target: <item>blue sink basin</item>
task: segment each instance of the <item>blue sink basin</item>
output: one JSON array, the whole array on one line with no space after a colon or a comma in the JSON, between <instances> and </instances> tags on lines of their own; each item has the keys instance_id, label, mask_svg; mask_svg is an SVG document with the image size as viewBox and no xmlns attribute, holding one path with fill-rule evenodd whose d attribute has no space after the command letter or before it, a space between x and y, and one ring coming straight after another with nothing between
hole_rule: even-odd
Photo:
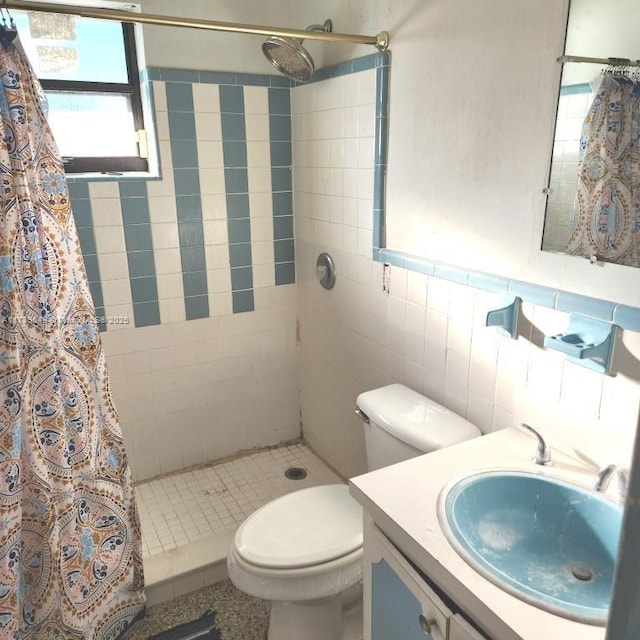
<instances>
[{"instance_id":1,"label":"blue sink basin","mask_svg":"<svg viewBox=\"0 0 640 640\"><path fill-rule=\"evenodd\" d=\"M622 507L600 494L563 481L532 473L503 471L475 473L457 482L441 494L439 508L440 523L452 546L474 568L499 587L519 598L557 615L593 625L606 626L623 515Z\"/></svg>"}]
</instances>

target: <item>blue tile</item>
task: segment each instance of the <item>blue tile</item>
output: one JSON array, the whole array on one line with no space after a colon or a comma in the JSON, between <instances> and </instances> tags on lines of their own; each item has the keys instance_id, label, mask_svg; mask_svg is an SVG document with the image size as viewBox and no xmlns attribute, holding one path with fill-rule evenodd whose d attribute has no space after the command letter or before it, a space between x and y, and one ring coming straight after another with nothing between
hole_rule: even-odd
<instances>
[{"instance_id":1,"label":"blue tile","mask_svg":"<svg viewBox=\"0 0 640 640\"><path fill-rule=\"evenodd\" d=\"M353 67L353 71L356 72L375 68L376 64L376 53L363 56L352 60Z\"/></svg>"},{"instance_id":2,"label":"blue tile","mask_svg":"<svg viewBox=\"0 0 640 640\"><path fill-rule=\"evenodd\" d=\"M405 259L405 269L428 275L434 275L436 263L434 261L416 256L407 255Z\"/></svg>"},{"instance_id":3,"label":"blue tile","mask_svg":"<svg viewBox=\"0 0 640 640\"><path fill-rule=\"evenodd\" d=\"M283 191L292 191L292 172L290 167L272 167L271 171L272 191L278 192Z\"/></svg>"},{"instance_id":4,"label":"blue tile","mask_svg":"<svg viewBox=\"0 0 640 640\"><path fill-rule=\"evenodd\" d=\"M555 308L559 311L576 313L582 315L610 322L613 320L614 311L616 304L612 302L580 295L564 291L558 291L555 302Z\"/></svg>"},{"instance_id":5,"label":"blue tile","mask_svg":"<svg viewBox=\"0 0 640 640\"><path fill-rule=\"evenodd\" d=\"M172 82L195 83L199 82L199 76L198 71L169 68L160 68L160 79L166 82Z\"/></svg>"},{"instance_id":6,"label":"blue tile","mask_svg":"<svg viewBox=\"0 0 640 640\"><path fill-rule=\"evenodd\" d=\"M480 272L475 272L471 271L469 278L469 285L475 288L496 293L504 293L508 292L510 280L507 278L497 275Z\"/></svg>"},{"instance_id":7,"label":"blue tile","mask_svg":"<svg viewBox=\"0 0 640 640\"><path fill-rule=\"evenodd\" d=\"M268 75L255 74L243 73L237 73L236 76L237 83L240 85L249 86L270 86L270 76Z\"/></svg>"},{"instance_id":8,"label":"blue tile","mask_svg":"<svg viewBox=\"0 0 640 640\"><path fill-rule=\"evenodd\" d=\"M274 241L274 260L276 263L287 262L293 262L295 259L294 239L288 239L286 240L278 240Z\"/></svg>"},{"instance_id":9,"label":"blue tile","mask_svg":"<svg viewBox=\"0 0 640 640\"><path fill-rule=\"evenodd\" d=\"M77 228L88 227L92 227L93 225L91 203L90 199L76 199L72 204L72 209L75 222Z\"/></svg>"},{"instance_id":10,"label":"blue tile","mask_svg":"<svg viewBox=\"0 0 640 640\"><path fill-rule=\"evenodd\" d=\"M406 255L402 252L384 248L374 252L374 260L386 263L395 266L405 268L406 260Z\"/></svg>"},{"instance_id":11,"label":"blue tile","mask_svg":"<svg viewBox=\"0 0 640 640\"><path fill-rule=\"evenodd\" d=\"M160 81L161 79L161 69L156 67L147 67L146 72L147 74L147 78L151 81Z\"/></svg>"},{"instance_id":12,"label":"blue tile","mask_svg":"<svg viewBox=\"0 0 640 640\"><path fill-rule=\"evenodd\" d=\"M246 243L232 244L229 245L229 256L230 266L233 268L237 267L250 266L252 262L251 243L247 241Z\"/></svg>"},{"instance_id":13,"label":"blue tile","mask_svg":"<svg viewBox=\"0 0 640 640\"><path fill-rule=\"evenodd\" d=\"M290 239L294 237L293 232L293 216L277 216L273 218L273 226L274 240Z\"/></svg>"},{"instance_id":14,"label":"blue tile","mask_svg":"<svg viewBox=\"0 0 640 640\"><path fill-rule=\"evenodd\" d=\"M373 223L373 244L374 248L378 248L383 247L386 243L384 212L380 210L374 210L373 215L374 220Z\"/></svg>"},{"instance_id":15,"label":"blue tile","mask_svg":"<svg viewBox=\"0 0 640 640\"><path fill-rule=\"evenodd\" d=\"M197 222L202 220L202 203L199 195L193 195L189 196L176 196L176 210L178 222Z\"/></svg>"},{"instance_id":16,"label":"blue tile","mask_svg":"<svg viewBox=\"0 0 640 640\"><path fill-rule=\"evenodd\" d=\"M225 141L223 143L223 162L225 167L246 168L247 166L247 152L246 143L242 141Z\"/></svg>"},{"instance_id":17,"label":"blue tile","mask_svg":"<svg viewBox=\"0 0 640 640\"><path fill-rule=\"evenodd\" d=\"M223 113L221 116L221 125L222 139L225 141L246 141L246 122L244 114L237 114Z\"/></svg>"},{"instance_id":18,"label":"blue tile","mask_svg":"<svg viewBox=\"0 0 640 640\"><path fill-rule=\"evenodd\" d=\"M200 83L223 85L236 85L237 81L236 74L228 72L199 71L199 79Z\"/></svg>"},{"instance_id":19,"label":"blue tile","mask_svg":"<svg viewBox=\"0 0 640 640\"><path fill-rule=\"evenodd\" d=\"M130 278L134 278L155 276L156 274L154 255L154 251L136 251L127 253Z\"/></svg>"},{"instance_id":20,"label":"blue tile","mask_svg":"<svg viewBox=\"0 0 640 640\"><path fill-rule=\"evenodd\" d=\"M376 117L388 117L389 93L389 69L386 67L381 67L376 70Z\"/></svg>"},{"instance_id":21,"label":"blue tile","mask_svg":"<svg viewBox=\"0 0 640 640\"><path fill-rule=\"evenodd\" d=\"M220 108L222 113L234 113L239 114L244 113L244 94L242 86L227 86L223 85L219 87L220 103Z\"/></svg>"},{"instance_id":22,"label":"blue tile","mask_svg":"<svg viewBox=\"0 0 640 640\"><path fill-rule=\"evenodd\" d=\"M174 169L189 168L198 168L198 158L197 145L195 140L187 141L172 140L170 144L171 148L172 162Z\"/></svg>"},{"instance_id":23,"label":"blue tile","mask_svg":"<svg viewBox=\"0 0 640 640\"><path fill-rule=\"evenodd\" d=\"M283 263L275 264L275 282L276 286L291 284L295 283L295 262L289 263Z\"/></svg>"},{"instance_id":24,"label":"blue tile","mask_svg":"<svg viewBox=\"0 0 640 640\"><path fill-rule=\"evenodd\" d=\"M94 231L92 227L86 227L84 228L78 228L77 231L83 256L92 255L97 254L95 240Z\"/></svg>"},{"instance_id":25,"label":"blue tile","mask_svg":"<svg viewBox=\"0 0 640 640\"><path fill-rule=\"evenodd\" d=\"M90 198L89 190L87 182L81 182L73 180L67 180L67 186L69 193L70 198L72 201L79 199L86 199Z\"/></svg>"},{"instance_id":26,"label":"blue tile","mask_svg":"<svg viewBox=\"0 0 640 640\"><path fill-rule=\"evenodd\" d=\"M182 82L179 83L167 82L165 84L166 89L167 105L168 111L190 112L194 112L193 92L192 85Z\"/></svg>"},{"instance_id":27,"label":"blue tile","mask_svg":"<svg viewBox=\"0 0 640 640\"><path fill-rule=\"evenodd\" d=\"M386 185L385 176L385 167L381 165L377 164L374 169L373 207L374 210L384 210L385 206L385 200L386 192L385 183Z\"/></svg>"},{"instance_id":28,"label":"blue tile","mask_svg":"<svg viewBox=\"0 0 640 640\"><path fill-rule=\"evenodd\" d=\"M231 268L231 277L232 291L251 289L253 288L252 267L249 266L245 267Z\"/></svg>"},{"instance_id":29,"label":"blue tile","mask_svg":"<svg viewBox=\"0 0 640 640\"><path fill-rule=\"evenodd\" d=\"M153 250L151 230L151 224L139 224L137 225L127 225L124 227L126 248L128 252L149 250L149 251Z\"/></svg>"},{"instance_id":30,"label":"blue tile","mask_svg":"<svg viewBox=\"0 0 640 640\"><path fill-rule=\"evenodd\" d=\"M293 215L293 209L292 192L278 192L272 194L272 198L273 216L280 216Z\"/></svg>"},{"instance_id":31,"label":"blue tile","mask_svg":"<svg viewBox=\"0 0 640 640\"><path fill-rule=\"evenodd\" d=\"M250 312L254 310L254 299L252 290L248 290L244 291L236 291L232 292L232 305L233 313L237 313Z\"/></svg>"},{"instance_id":32,"label":"blue tile","mask_svg":"<svg viewBox=\"0 0 640 640\"><path fill-rule=\"evenodd\" d=\"M204 246L204 235L202 222L180 222L178 226L180 245L182 247L200 247Z\"/></svg>"},{"instance_id":33,"label":"blue tile","mask_svg":"<svg viewBox=\"0 0 640 640\"><path fill-rule=\"evenodd\" d=\"M240 218L238 219L228 219L228 240L230 244L251 242L250 218Z\"/></svg>"},{"instance_id":34,"label":"blue tile","mask_svg":"<svg viewBox=\"0 0 640 640\"><path fill-rule=\"evenodd\" d=\"M225 176L225 189L228 194L247 193L249 192L248 183L248 173L246 168L225 168L224 172Z\"/></svg>"},{"instance_id":35,"label":"blue tile","mask_svg":"<svg viewBox=\"0 0 640 640\"><path fill-rule=\"evenodd\" d=\"M376 117L375 124L374 155L374 160L375 170L380 167L385 168L387 164L388 152L388 117Z\"/></svg>"},{"instance_id":36,"label":"blue tile","mask_svg":"<svg viewBox=\"0 0 640 640\"><path fill-rule=\"evenodd\" d=\"M291 110L290 90L288 89L270 88L268 94L269 114L290 116Z\"/></svg>"},{"instance_id":37,"label":"blue tile","mask_svg":"<svg viewBox=\"0 0 640 640\"><path fill-rule=\"evenodd\" d=\"M174 178L175 192L176 196L191 195L200 194L199 172L198 169L193 168L177 169L174 169Z\"/></svg>"},{"instance_id":38,"label":"blue tile","mask_svg":"<svg viewBox=\"0 0 640 640\"><path fill-rule=\"evenodd\" d=\"M448 281L467 285L469 280L469 270L465 268L445 263L440 262L435 265L434 276Z\"/></svg>"},{"instance_id":39,"label":"blue tile","mask_svg":"<svg viewBox=\"0 0 640 640\"><path fill-rule=\"evenodd\" d=\"M209 317L209 302L207 294L200 296L185 298L185 308L186 320L190 320Z\"/></svg>"},{"instance_id":40,"label":"blue tile","mask_svg":"<svg viewBox=\"0 0 640 640\"><path fill-rule=\"evenodd\" d=\"M293 81L286 77L279 75L270 76L270 87L287 88L291 88L293 85Z\"/></svg>"},{"instance_id":41,"label":"blue tile","mask_svg":"<svg viewBox=\"0 0 640 640\"><path fill-rule=\"evenodd\" d=\"M640 310L639 308L618 304L614 311L613 322L624 329L636 332L640 332Z\"/></svg>"},{"instance_id":42,"label":"blue tile","mask_svg":"<svg viewBox=\"0 0 640 640\"><path fill-rule=\"evenodd\" d=\"M208 293L207 286L207 276L206 271L202 271L198 272L188 272L183 274L184 297L189 297L201 295L205 295Z\"/></svg>"},{"instance_id":43,"label":"blue tile","mask_svg":"<svg viewBox=\"0 0 640 640\"><path fill-rule=\"evenodd\" d=\"M119 180L118 183L120 196L121 198L132 197L147 197L147 185L145 181L135 180Z\"/></svg>"},{"instance_id":44,"label":"blue tile","mask_svg":"<svg viewBox=\"0 0 640 640\"><path fill-rule=\"evenodd\" d=\"M147 302L155 300L158 300L157 282L155 276L150 277L130 278L131 293L133 302Z\"/></svg>"},{"instance_id":45,"label":"blue tile","mask_svg":"<svg viewBox=\"0 0 640 640\"><path fill-rule=\"evenodd\" d=\"M350 74L354 72L353 65L353 61L345 61L331 66L330 71L333 78L342 76Z\"/></svg>"},{"instance_id":46,"label":"blue tile","mask_svg":"<svg viewBox=\"0 0 640 640\"><path fill-rule=\"evenodd\" d=\"M95 307L96 318L98 326L100 332L106 331L105 311L103 307L99 307Z\"/></svg>"},{"instance_id":47,"label":"blue tile","mask_svg":"<svg viewBox=\"0 0 640 640\"><path fill-rule=\"evenodd\" d=\"M270 140L276 142L287 141L291 142L291 116L269 115Z\"/></svg>"},{"instance_id":48,"label":"blue tile","mask_svg":"<svg viewBox=\"0 0 640 640\"><path fill-rule=\"evenodd\" d=\"M98 260L97 255L87 255L83 256L87 278L89 282L100 282L100 274Z\"/></svg>"},{"instance_id":49,"label":"blue tile","mask_svg":"<svg viewBox=\"0 0 640 640\"><path fill-rule=\"evenodd\" d=\"M171 141L197 141L195 123L195 118L193 113L183 112L169 112L169 124Z\"/></svg>"},{"instance_id":50,"label":"blue tile","mask_svg":"<svg viewBox=\"0 0 640 640\"><path fill-rule=\"evenodd\" d=\"M182 246L180 249L182 273L191 272L206 271L206 266L205 251L204 246L190 247Z\"/></svg>"},{"instance_id":51,"label":"blue tile","mask_svg":"<svg viewBox=\"0 0 640 640\"><path fill-rule=\"evenodd\" d=\"M330 79L332 76L332 71L331 67L326 67L319 69L315 70L311 79L314 82Z\"/></svg>"},{"instance_id":52,"label":"blue tile","mask_svg":"<svg viewBox=\"0 0 640 640\"><path fill-rule=\"evenodd\" d=\"M227 194L226 198L227 204L227 214L228 218L242 218L249 217L249 197L247 192L242 194Z\"/></svg>"},{"instance_id":53,"label":"blue tile","mask_svg":"<svg viewBox=\"0 0 640 640\"><path fill-rule=\"evenodd\" d=\"M102 289L100 281L89 282L90 291L93 303L96 308L100 307L104 307L104 303Z\"/></svg>"},{"instance_id":54,"label":"blue tile","mask_svg":"<svg viewBox=\"0 0 640 640\"><path fill-rule=\"evenodd\" d=\"M270 143L271 165L275 167L291 166L292 162L292 150L290 141L276 141L272 140Z\"/></svg>"},{"instance_id":55,"label":"blue tile","mask_svg":"<svg viewBox=\"0 0 640 640\"><path fill-rule=\"evenodd\" d=\"M149 211L149 203L147 198L121 198L121 204L123 221L124 225L139 224L147 224L150 222Z\"/></svg>"},{"instance_id":56,"label":"blue tile","mask_svg":"<svg viewBox=\"0 0 640 640\"><path fill-rule=\"evenodd\" d=\"M154 301L133 303L133 307L135 327L139 327L160 325L160 314L158 300Z\"/></svg>"},{"instance_id":57,"label":"blue tile","mask_svg":"<svg viewBox=\"0 0 640 640\"><path fill-rule=\"evenodd\" d=\"M517 280L510 280L508 293L521 298L524 302L528 302L554 308L557 291L543 286Z\"/></svg>"}]
</instances>

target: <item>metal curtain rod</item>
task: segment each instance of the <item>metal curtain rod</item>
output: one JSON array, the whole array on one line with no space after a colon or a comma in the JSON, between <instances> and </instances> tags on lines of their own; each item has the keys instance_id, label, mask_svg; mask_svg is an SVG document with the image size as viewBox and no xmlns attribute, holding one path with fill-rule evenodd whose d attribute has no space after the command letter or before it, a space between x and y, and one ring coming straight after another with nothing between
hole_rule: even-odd
<instances>
[{"instance_id":1,"label":"metal curtain rod","mask_svg":"<svg viewBox=\"0 0 640 640\"><path fill-rule=\"evenodd\" d=\"M208 30L269 36L289 37L308 40L316 40L373 45L380 51L386 50L389 42L389 34L384 30L374 36L335 33L331 32L294 29L225 22L218 22L209 20L152 14L137 13L113 9L79 6L41 2L31 2L7 0L2 2L0 6L12 9L73 15L89 18L93 18L123 22L192 28Z\"/></svg>"},{"instance_id":2,"label":"metal curtain rod","mask_svg":"<svg viewBox=\"0 0 640 640\"><path fill-rule=\"evenodd\" d=\"M640 67L640 60L633 60L622 58L613 58L615 57L607 58L585 57L578 56L566 55L558 58L558 62L565 63L569 62L586 63L591 63L615 66Z\"/></svg>"}]
</instances>

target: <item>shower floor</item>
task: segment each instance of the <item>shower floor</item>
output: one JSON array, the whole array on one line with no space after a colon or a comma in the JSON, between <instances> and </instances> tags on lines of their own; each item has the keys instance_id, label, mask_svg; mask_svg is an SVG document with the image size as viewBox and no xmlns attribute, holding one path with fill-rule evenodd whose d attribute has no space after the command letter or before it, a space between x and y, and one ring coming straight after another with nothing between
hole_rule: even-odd
<instances>
[{"instance_id":1,"label":"shower floor","mask_svg":"<svg viewBox=\"0 0 640 640\"><path fill-rule=\"evenodd\" d=\"M344 481L303 444L297 444L267 449L229 460L179 472L138 483L135 488L142 531L142 540L147 598L149 606L183 595L214 583L226 577L226 555L235 530L248 515L274 498L299 489ZM290 467L302 467L307 473L306 479L290 480L283 473Z\"/></svg>"}]
</instances>

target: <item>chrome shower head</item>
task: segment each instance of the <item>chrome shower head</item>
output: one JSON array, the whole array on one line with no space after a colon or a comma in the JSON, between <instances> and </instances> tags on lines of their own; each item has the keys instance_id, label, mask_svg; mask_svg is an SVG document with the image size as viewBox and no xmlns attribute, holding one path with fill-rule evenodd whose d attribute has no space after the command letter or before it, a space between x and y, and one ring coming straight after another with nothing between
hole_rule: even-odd
<instances>
[{"instance_id":1,"label":"chrome shower head","mask_svg":"<svg viewBox=\"0 0 640 640\"><path fill-rule=\"evenodd\" d=\"M285 75L299 82L305 82L309 80L314 70L314 63L310 54L302 45L303 40L289 37L271 36L262 44L262 51L266 57L276 69ZM331 32L333 23L328 19L321 25L310 25L306 30Z\"/></svg>"}]
</instances>

